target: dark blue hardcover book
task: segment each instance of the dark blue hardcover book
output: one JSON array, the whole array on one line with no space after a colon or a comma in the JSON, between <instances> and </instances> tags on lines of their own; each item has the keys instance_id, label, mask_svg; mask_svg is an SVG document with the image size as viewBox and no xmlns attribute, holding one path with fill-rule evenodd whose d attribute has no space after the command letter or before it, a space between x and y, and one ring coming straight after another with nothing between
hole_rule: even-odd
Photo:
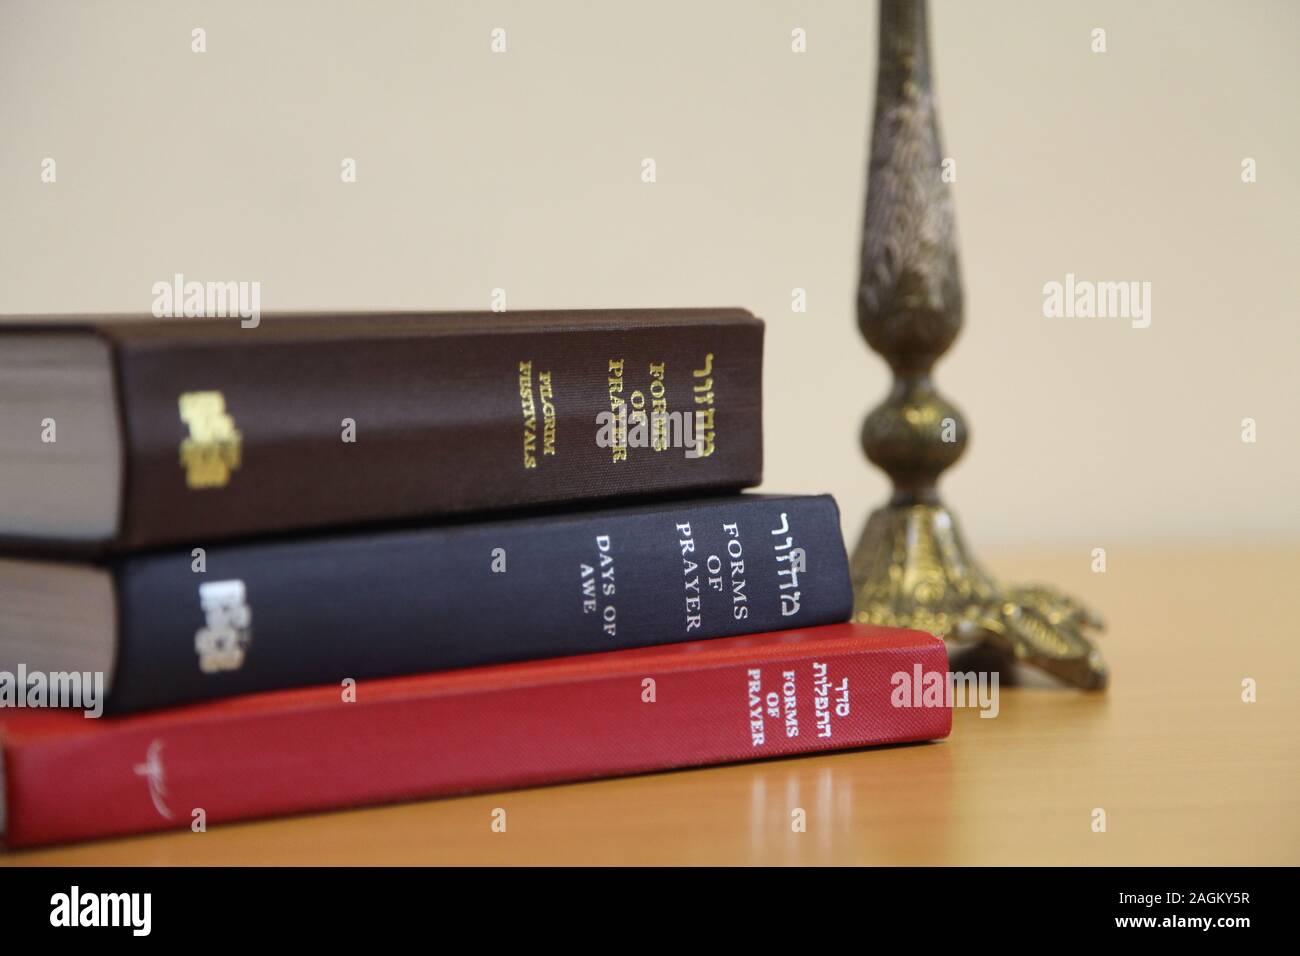
<instances>
[{"instance_id":1,"label":"dark blue hardcover book","mask_svg":"<svg viewBox=\"0 0 1300 956\"><path fill-rule=\"evenodd\" d=\"M115 633L79 639L84 661L114 659L107 703L110 711L126 712L271 689L338 683L342 694L356 680L844 622L851 614L852 592L836 504L830 496L735 495L548 516L213 546L206 549L129 556L101 567L117 606ZM22 561L29 578L39 563ZM59 662L69 665L66 639Z\"/></svg>"}]
</instances>

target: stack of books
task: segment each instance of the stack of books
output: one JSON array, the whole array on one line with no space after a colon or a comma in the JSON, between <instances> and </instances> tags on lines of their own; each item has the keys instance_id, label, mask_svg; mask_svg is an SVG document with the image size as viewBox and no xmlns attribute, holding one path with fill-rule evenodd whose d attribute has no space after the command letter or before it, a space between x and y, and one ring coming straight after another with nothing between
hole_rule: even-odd
<instances>
[{"instance_id":1,"label":"stack of books","mask_svg":"<svg viewBox=\"0 0 1300 956\"><path fill-rule=\"evenodd\" d=\"M743 309L268 316L254 329L222 318L8 323L0 333L0 819L7 843L19 846L295 812L946 736L950 711L892 706L895 674L947 670L942 642L922 633L848 625L853 596L835 501L828 497L740 493L760 482L762 322Z\"/></svg>"}]
</instances>

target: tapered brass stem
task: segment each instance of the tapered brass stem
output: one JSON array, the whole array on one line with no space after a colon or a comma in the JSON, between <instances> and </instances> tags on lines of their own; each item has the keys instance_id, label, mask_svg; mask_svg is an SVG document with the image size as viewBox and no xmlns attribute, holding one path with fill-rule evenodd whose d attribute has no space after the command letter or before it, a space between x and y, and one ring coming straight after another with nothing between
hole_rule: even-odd
<instances>
[{"instance_id":1,"label":"tapered brass stem","mask_svg":"<svg viewBox=\"0 0 1300 956\"><path fill-rule=\"evenodd\" d=\"M869 345L887 360L895 378L889 394L864 420L860 439L867 458L891 476L893 498L870 516L852 559L857 621L923 628L953 641L983 643L1003 656L1036 666L1077 687L1104 688L1108 671L1084 632L1101 623L1075 602L1047 588L1001 588L969 556L954 518L937 496L938 476L961 457L970 435L961 412L937 391L930 376L934 363L953 344L961 327L963 306L953 210L934 104L925 0L881 0L879 58L857 305L858 327Z\"/></svg>"}]
</instances>

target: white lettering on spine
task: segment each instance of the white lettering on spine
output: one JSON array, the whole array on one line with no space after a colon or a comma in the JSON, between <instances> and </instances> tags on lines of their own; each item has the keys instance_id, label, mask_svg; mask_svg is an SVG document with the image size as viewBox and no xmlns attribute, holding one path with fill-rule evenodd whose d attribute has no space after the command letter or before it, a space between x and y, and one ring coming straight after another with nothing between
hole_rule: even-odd
<instances>
[{"instance_id":1,"label":"white lettering on spine","mask_svg":"<svg viewBox=\"0 0 1300 956\"><path fill-rule=\"evenodd\" d=\"M738 522L723 524L723 531L727 537L726 544L729 561L729 572L732 597L732 615L737 622L749 618L748 598L746 593L745 564L743 557L743 547L739 537Z\"/></svg>"},{"instance_id":2,"label":"white lettering on spine","mask_svg":"<svg viewBox=\"0 0 1300 956\"><path fill-rule=\"evenodd\" d=\"M599 535L595 537L596 553L595 564L580 563L581 606L584 614L598 614L603 632L610 637L617 637L617 611L613 599L616 594L615 560L612 551L612 540L610 535ZM600 598L605 598L602 608Z\"/></svg>"},{"instance_id":3,"label":"white lettering on spine","mask_svg":"<svg viewBox=\"0 0 1300 956\"><path fill-rule=\"evenodd\" d=\"M762 699L762 677L761 670L757 668L752 668L747 671L748 683L748 707L751 742L752 747L760 747L766 742Z\"/></svg>"},{"instance_id":4,"label":"white lettering on spine","mask_svg":"<svg viewBox=\"0 0 1300 956\"><path fill-rule=\"evenodd\" d=\"M237 579L202 583L199 588L200 604L205 617L205 625L195 633L194 646L199 659L200 668L205 674L239 669L243 664L251 639L251 610L248 604L244 582Z\"/></svg>"},{"instance_id":5,"label":"white lettering on spine","mask_svg":"<svg viewBox=\"0 0 1300 956\"><path fill-rule=\"evenodd\" d=\"M841 680L838 685L833 685L830 678L827 664L814 662L813 666L814 684L814 711L819 737L828 738L832 736L832 713L838 717L847 717L851 714L848 677Z\"/></svg>"},{"instance_id":6,"label":"white lettering on spine","mask_svg":"<svg viewBox=\"0 0 1300 956\"><path fill-rule=\"evenodd\" d=\"M701 595L698 563L690 557L695 553L695 542L689 521L676 524L683 565L685 600L686 633L700 628L702 620L701 607Z\"/></svg>"}]
</instances>

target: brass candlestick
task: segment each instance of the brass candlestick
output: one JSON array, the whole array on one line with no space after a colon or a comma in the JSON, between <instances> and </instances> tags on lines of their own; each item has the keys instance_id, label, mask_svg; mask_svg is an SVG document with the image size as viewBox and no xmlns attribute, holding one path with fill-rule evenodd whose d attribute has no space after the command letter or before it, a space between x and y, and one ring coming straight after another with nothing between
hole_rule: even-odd
<instances>
[{"instance_id":1,"label":"brass candlestick","mask_svg":"<svg viewBox=\"0 0 1300 956\"><path fill-rule=\"evenodd\" d=\"M859 328L870 346L887 360L895 377L889 396L864 420L860 441L868 459L889 474L895 488L891 500L871 514L852 558L856 621L921 628L962 646L994 651L1002 664L1016 659L1080 688L1101 689L1107 684L1107 669L1085 632L1103 625L1075 601L1046 587L1004 587L995 582L968 553L951 512L940 501L935 487L940 474L962 456L969 434L961 413L934 389L930 369L956 338L962 322L962 299L951 197L945 178L932 90L925 0L881 0L878 71L857 306Z\"/></svg>"}]
</instances>

